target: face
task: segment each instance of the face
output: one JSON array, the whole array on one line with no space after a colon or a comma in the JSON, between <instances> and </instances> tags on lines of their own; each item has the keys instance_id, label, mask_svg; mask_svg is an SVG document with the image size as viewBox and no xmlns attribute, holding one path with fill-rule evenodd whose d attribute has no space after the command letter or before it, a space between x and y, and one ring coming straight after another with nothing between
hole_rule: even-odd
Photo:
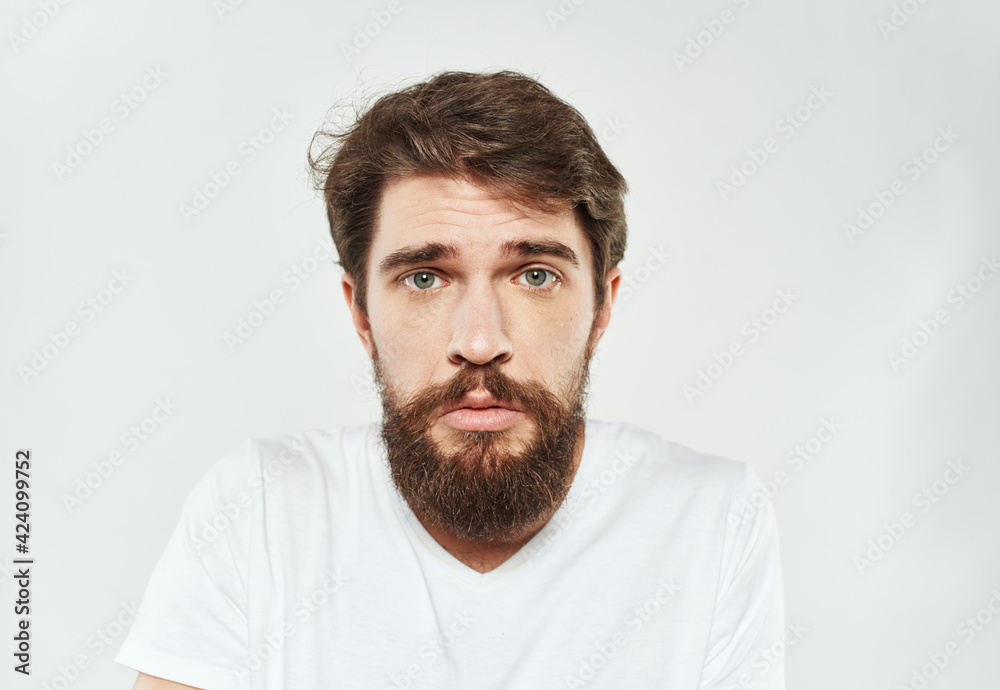
<instances>
[{"instance_id":1,"label":"face","mask_svg":"<svg viewBox=\"0 0 1000 690\"><path fill-rule=\"evenodd\" d=\"M518 208L470 182L431 176L395 178L385 187L368 263L368 317L353 304L354 277L344 275L344 291L357 332L372 360L383 407L382 439L397 488L420 520L471 542L512 542L552 515L567 493L582 451L589 361L608 324L621 273L614 267L606 276L606 304L595 313L592 258L588 242L570 209L551 215Z\"/></svg>"}]
</instances>

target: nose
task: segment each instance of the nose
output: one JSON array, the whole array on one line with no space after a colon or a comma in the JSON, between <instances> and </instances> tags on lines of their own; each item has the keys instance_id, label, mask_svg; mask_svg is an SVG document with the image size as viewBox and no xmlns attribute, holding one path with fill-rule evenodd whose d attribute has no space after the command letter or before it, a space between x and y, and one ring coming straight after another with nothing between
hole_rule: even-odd
<instances>
[{"instance_id":1,"label":"nose","mask_svg":"<svg viewBox=\"0 0 1000 690\"><path fill-rule=\"evenodd\" d=\"M503 363L512 357L512 345L506 331L508 320L500 297L492 285L485 281L471 281L466 287L452 316L451 322L452 332L447 354L450 361L461 366L465 361L478 366L492 362Z\"/></svg>"}]
</instances>

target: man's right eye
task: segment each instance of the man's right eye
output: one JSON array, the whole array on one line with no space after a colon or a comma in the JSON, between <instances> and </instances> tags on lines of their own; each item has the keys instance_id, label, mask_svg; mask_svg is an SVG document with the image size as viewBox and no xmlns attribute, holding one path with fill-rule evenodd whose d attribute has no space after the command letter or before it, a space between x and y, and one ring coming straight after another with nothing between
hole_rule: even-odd
<instances>
[{"instance_id":1,"label":"man's right eye","mask_svg":"<svg viewBox=\"0 0 1000 690\"><path fill-rule=\"evenodd\" d=\"M433 273L425 271L421 271L407 276L403 278L404 285L411 286L417 291L425 291L434 286L434 281L439 277ZM412 283L408 281L412 279Z\"/></svg>"}]
</instances>

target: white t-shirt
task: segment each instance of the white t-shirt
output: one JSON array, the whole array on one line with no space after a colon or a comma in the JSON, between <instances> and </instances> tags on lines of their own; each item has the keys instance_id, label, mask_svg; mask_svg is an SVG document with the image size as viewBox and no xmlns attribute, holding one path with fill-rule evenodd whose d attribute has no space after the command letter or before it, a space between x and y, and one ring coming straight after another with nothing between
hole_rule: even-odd
<instances>
[{"instance_id":1,"label":"white t-shirt","mask_svg":"<svg viewBox=\"0 0 1000 690\"><path fill-rule=\"evenodd\" d=\"M784 690L784 614L777 528L772 507L758 478L745 463L698 453L630 424L587 419L582 460L568 497L551 521L515 555L491 572L479 573L454 558L429 535L394 488L374 423L245 442L213 465L188 496L178 524L148 584L139 615L115 660L138 671L206 690L304 690L342 688L382 690L526 688Z\"/></svg>"}]
</instances>

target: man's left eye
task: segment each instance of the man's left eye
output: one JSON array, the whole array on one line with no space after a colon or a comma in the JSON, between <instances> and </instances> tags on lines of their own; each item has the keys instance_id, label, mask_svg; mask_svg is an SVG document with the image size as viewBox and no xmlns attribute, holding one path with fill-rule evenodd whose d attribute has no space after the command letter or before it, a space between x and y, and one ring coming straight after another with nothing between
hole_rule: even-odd
<instances>
[{"instance_id":1,"label":"man's left eye","mask_svg":"<svg viewBox=\"0 0 1000 690\"><path fill-rule=\"evenodd\" d=\"M551 278L550 284L557 280L557 276L550 271L542 268L533 268L525 271L520 275L525 277L528 285L534 287L541 287L545 285L547 278Z\"/></svg>"}]
</instances>

